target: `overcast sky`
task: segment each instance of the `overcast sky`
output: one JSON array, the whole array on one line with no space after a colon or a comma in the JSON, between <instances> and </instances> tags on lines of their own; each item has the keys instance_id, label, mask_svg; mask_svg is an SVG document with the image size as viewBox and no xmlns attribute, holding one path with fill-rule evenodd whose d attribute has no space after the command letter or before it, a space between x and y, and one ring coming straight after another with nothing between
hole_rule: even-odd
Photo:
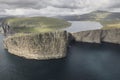
<instances>
[{"instance_id":1,"label":"overcast sky","mask_svg":"<svg viewBox=\"0 0 120 80\"><path fill-rule=\"evenodd\" d=\"M38 15L43 16L47 16L64 15L77 15L92 12L90 11L100 10L104 10L116 12L120 12L120 0L0 0L0 15L18 15L33 16Z\"/></svg>"}]
</instances>

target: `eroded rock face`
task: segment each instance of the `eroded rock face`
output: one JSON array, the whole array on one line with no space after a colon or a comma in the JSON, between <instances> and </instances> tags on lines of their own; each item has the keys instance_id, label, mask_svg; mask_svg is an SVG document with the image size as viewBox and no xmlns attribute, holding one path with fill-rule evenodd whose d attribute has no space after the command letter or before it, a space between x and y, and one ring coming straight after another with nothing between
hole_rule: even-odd
<instances>
[{"instance_id":1,"label":"eroded rock face","mask_svg":"<svg viewBox=\"0 0 120 80\"><path fill-rule=\"evenodd\" d=\"M99 29L101 30L81 31L83 32L71 33L67 33L66 31L52 32L45 33L31 34L19 36L18 35L16 36L14 35L5 39L4 41L4 45L7 50L8 48L8 52L9 52L16 55L27 58L28 59L35 59L39 60L48 59L53 59L62 58L66 56L68 44L70 44L72 40L76 40L74 41L79 42L98 43L105 42L111 43L120 44L120 29L103 30Z\"/></svg>"},{"instance_id":2,"label":"eroded rock face","mask_svg":"<svg viewBox=\"0 0 120 80\"><path fill-rule=\"evenodd\" d=\"M104 30L102 31L101 40L102 42L106 42L113 43L120 44L120 29L112 29L110 30Z\"/></svg>"},{"instance_id":3,"label":"eroded rock face","mask_svg":"<svg viewBox=\"0 0 120 80\"><path fill-rule=\"evenodd\" d=\"M20 36L13 36L9 37L4 40L4 45L7 50L8 48L8 52L9 52L16 55L30 59L39 59L37 60L46 59L52 59L65 57L67 52L68 40L68 33L65 31L62 31L58 32L52 32L44 33L32 34Z\"/></svg>"},{"instance_id":4,"label":"eroded rock face","mask_svg":"<svg viewBox=\"0 0 120 80\"><path fill-rule=\"evenodd\" d=\"M115 29L101 30L102 29L98 30L85 31L74 33L72 33L73 38L74 36L75 41L80 42L96 43L106 42L111 43L120 44L120 29Z\"/></svg>"},{"instance_id":5,"label":"eroded rock face","mask_svg":"<svg viewBox=\"0 0 120 80\"><path fill-rule=\"evenodd\" d=\"M85 31L74 33L72 33L73 38L74 36L75 41L79 42L83 42L94 43L100 43L101 42L100 35L101 37L101 32L103 31L99 30L97 30L91 31L93 30L89 31Z\"/></svg>"}]
</instances>

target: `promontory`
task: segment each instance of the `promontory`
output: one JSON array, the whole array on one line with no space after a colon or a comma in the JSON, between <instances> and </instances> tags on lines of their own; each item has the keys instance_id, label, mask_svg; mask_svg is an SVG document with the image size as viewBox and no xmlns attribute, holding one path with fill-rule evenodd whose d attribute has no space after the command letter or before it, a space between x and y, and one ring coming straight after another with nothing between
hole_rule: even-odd
<instances>
[{"instance_id":1,"label":"promontory","mask_svg":"<svg viewBox=\"0 0 120 80\"><path fill-rule=\"evenodd\" d=\"M25 21L24 23L24 19L20 19L20 23L18 19L14 18L13 19L9 19L5 21L4 22L3 27L6 26L5 22L6 24L7 22L7 28L4 29L10 29L4 31L16 32L10 36L7 36L4 40L4 45L5 49L6 49L12 54L23 57L29 59L45 60L48 59L56 59L66 57L67 55L68 48L70 43L74 42L78 42L95 43L100 44L104 42L107 43L120 44L120 29L109 29L103 30L103 29L84 31L72 33L73 32L69 33L66 31L57 30L53 30L57 28L56 26L58 25L60 29L61 28L70 26L70 23L63 20L64 21L58 20L58 22L53 17L52 22L53 22L55 26L51 25L52 24L48 22L52 19L45 18L45 20L43 19L44 21L48 21L47 23L41 21L41 23L38 22L36 23L38 27L33 26L36 24L32 23L32 20L36 21L34 22L38 21L38 18L33 18L31 21L31 18L25 19L26 23ZM46 29L51 29L52 27L52 30L48 31L46 31ZM39 25L43 25L41 26L39 28ZM61 21L61 23L59 23L59 21ZM17 31L20 33L16 33ZM42 24L44 23L44 25ZM57 22L54 22L55 21ZM44 30L45 29L45 32Z\"/></svg>"}]
</instances>

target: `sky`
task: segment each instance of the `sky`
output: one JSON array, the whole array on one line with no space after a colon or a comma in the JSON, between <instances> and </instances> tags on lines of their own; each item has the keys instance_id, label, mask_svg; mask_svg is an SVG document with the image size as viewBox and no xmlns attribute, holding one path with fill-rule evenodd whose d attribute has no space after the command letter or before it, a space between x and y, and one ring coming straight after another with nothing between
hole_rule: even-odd
<instances>
[{"instance_id":1,"label":"sky","mask_svg":"<svg viewBox=\"0 0 120 80\"><path fill-rule=\"evenodd\" d=\"M113 12L120 12L120 0L0 0L0 15L4 15L23 16L23 15L26 16L57 16L74 15L79 15L87 13L98 10L101 10Z\"/></svg>"}]
</instances>

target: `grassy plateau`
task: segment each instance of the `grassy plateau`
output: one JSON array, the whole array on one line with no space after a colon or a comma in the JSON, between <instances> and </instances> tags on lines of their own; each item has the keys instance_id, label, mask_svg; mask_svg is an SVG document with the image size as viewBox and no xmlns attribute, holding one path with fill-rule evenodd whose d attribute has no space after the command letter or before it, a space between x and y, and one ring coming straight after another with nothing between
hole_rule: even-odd
<instances>
[{"instance_id":1,"label":"grassy plateau","mask_svg":"<svg viewBox=\"0 0 120 80\"><path fill-rule=\"evenodd\" d=\"M55 18L45 17L29 17L25 18L21 17L23 18L12 18L6 19L4 23L8 24L11 28L12 26L12 29L16 32L21 33L21 32L25 33L29 33L34 32L32 33L41 32L47 32L52 31L59 30L63 28L64 28L68 27L72 24L68 22L67 21Z\"/></svg>"}]
</instances>

